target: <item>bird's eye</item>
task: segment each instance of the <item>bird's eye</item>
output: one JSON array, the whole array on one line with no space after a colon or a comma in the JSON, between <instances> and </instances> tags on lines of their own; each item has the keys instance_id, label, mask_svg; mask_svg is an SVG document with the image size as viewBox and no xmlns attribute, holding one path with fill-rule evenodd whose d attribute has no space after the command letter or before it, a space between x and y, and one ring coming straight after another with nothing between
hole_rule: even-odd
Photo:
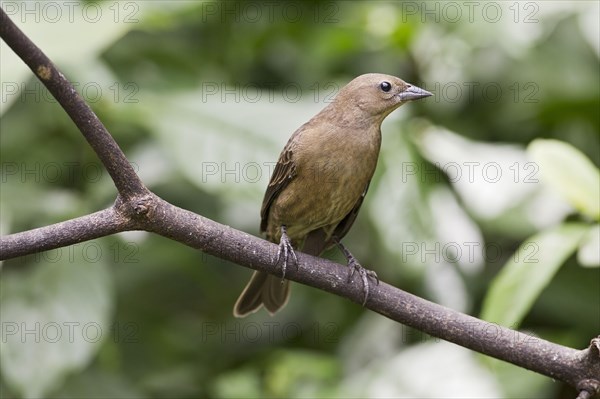
<instances>
[{"instance_id":1,"label":"bird's eye","mask_svg":"<svg viewBox=\"0 0 600 399\"><path fill-rule=\"evenodd\" d=\"M388 81L384 81L380 83L380 87L382 91L387 92L389 92L390 91L392 87L391 83L387 82Z\"/></svg>"}]
</instances>

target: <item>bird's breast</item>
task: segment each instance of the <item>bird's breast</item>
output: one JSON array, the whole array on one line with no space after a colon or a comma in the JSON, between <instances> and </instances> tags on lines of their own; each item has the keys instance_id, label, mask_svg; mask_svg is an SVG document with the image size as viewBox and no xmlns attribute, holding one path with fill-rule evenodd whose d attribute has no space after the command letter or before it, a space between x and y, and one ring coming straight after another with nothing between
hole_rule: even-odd
<instances>
[{"instance_id":1,"label":"bird's breast","mask_svg":"<svg viewBox=\"0 0 600 399\"><path fill-rule=\"evenodd\" d=\"M345 135L339 137L317 137L317 142L300 142L294 153L297 175L279 195L271 206L271 225L276 226L283 224L287 226L290 237L303 237L311 231L323 227L337 224L351 211L366 188L374 173L379 152L380 136L376 135L370 140L352 140L352 136Z\"/></svg>"}]
</instances>

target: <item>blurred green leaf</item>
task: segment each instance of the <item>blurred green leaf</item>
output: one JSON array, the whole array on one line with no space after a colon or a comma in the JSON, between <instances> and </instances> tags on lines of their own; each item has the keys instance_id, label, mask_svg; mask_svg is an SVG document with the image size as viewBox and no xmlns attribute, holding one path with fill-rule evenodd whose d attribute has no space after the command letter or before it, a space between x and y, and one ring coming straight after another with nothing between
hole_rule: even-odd
<instances>
[{"instance_id":1,"label":"blurred green leaf","mask_svg":"<svg viewBox=\"0 0 600 399\"><path fill-rule=\"evenodd\" d=\"M577 259L580 264L585 267L600 267L600 225L596 224L590 228L583 239L578 251Z\"/></svg>"},{"instance_id":2,"label":"blurred green leaf","mask_svg":"<svg viewBox=\"0 0 600 399\"><path fill-rule=\"evenodd\" d=\"M553 382L545 376L500 360L484 355L480 355L483 364L487 365L489 370L494 376L496 381L502 388L503 398L522 398L545 397L551 397L551 393L553 388Z\"/></svg>"},{"instance_id":3,"label":"blurred green leaf","mask_svg":"<svg viewBox=\"0 0 600 399\"><path fill-rule=\"evenodd\" d=\"M337 379L340 374L340 369L338 361L333 356L310 351L296 350L291 351L278 351L273 354L270 360L267 375L266 384L268 392L272 393L274 397L313 397L322 396L331 386Z\"/></svg>"},{"instance_id":4,"label":"blurred green leaf","mask_svg":"<svg viewBox=\"0 0 600 399\"><path fill-rule=\"evenodd\" d=\"M0 359L3 377L9 386L24 397L47 397L49 391L57 387L68 373L82 369L90 362L109 332L109 323L113 305L112 284L107 266L102 260L102 250L96 241L46 252L33 256L37 261L35 266L23 272L4 272L2 278L2 299L1 306L3 339L0 343Z\"/></svg>"},{"instance_id":5,"label":"blurred green leaf","mask_svg":"<svg viewBox=\"0 0 600 399\"><path fill-rule=\"evenodd\" d=\"M273 352L267 360L266 368L262 374L255 368L245 368L222 374L212 385L212 394L219 398L235 398L242 397L246 398L265 397L331 397L340 373L339 365L334 357L310 351L298 350L283 350Z\"/></svg>"},{"instance_id":6,"label":"blurred green leaf","mask_svg":"<svg viewBox=\"0 0 600 399\"><path fill-rule=\"evenodd\" d=\"M514 328L519 325L541 292L547 285L565 260L575 251L589 227L585 224L569 223L537 234L524 242L506 264L494 280L484 301L481 318L485 320Z\"/></svg>"},{"instance_id":7,"label":"blurred green leaf","mask_svg":"<svg viewBox=\"0 0 600 399\"><path fill-rule=\"evenodd\" d=\"M600 173L597 167L577 149L569 144L558 140L536 139L528 147L528 151L535 162L539 165L541 174L544 180L558 191L574 208L597 221L600 220Z\"/></svg>"},{"instance_id":8,"label":"blurred green leaf","mask_svg":"<svg viewBox=\"0 0 600 399\"><path fill-rule=\"evenodd\" d=\"M399 351L389 351L378 356L369 363L369 367L362 367L346 375L344 383L341 387L342 397L356 397L379 398L389 397L408 398L493 398L502 397L500 387L491 373L477 359L476 355L452 344L432 337L425 337L415 345ZM425 379L430 379L437 382L433 384L424 383Z\"/></svg>"},{"instance_id":9,"label":"blurred green leaf","mask_svg":"<svg viewBox=\"0 0 600 399\"><path fill-rule=\"evenodd\" d=\"M262 398L264 395L261 390L260 383L260 375L258 370L254 368L246 368L221 374L213 383L212 388L212 395L218 398L238 398L242 397L247 398Z\"/></svg>"}]
</instances>

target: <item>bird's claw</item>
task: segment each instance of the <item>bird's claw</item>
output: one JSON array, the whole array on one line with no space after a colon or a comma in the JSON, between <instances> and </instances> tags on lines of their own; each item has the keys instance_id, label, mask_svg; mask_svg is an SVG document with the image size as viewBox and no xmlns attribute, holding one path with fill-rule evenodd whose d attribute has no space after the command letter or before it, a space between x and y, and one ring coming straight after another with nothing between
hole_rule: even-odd
<instances>
[{"instance_id":1,"label":"bird's claw","mask_svg":"<svg viewBox=\"0 0 600 399\"><path fill-rule=\"evenodd\" d=\"M282 284L284 280L287 268L287 265L290 253L298 269L299 267L299 263L297 257L285 228L285 226L281 226L281 232L282 232L278 250L277 255L276 263L279 263L283 256L282 273Z\"/></svg>"},{"instance_id":2,"label":"bird's claw","mask_svg":"<svg viewBox=\"0 0 600 399\"><path fill-rule=\"evenodd\" d=\"M348 276L348 282L352 281L352 279L355 273L358 273L362 281L363 285L363 300L362 305L365 306L370 293L369 278L375 279L378 286L379 284L379 279L377 275L374 271L364 268L356 259L352 257L348 262L348 266L350 269Z\"/></svg>"},{"instance_id":3,"label":"bird's claw","mask_svg":"<svg viewBox=\"0 0 600 399\"><path fill-rule=\"evenodd\" d=\"M370 292L369 282L368 278L374 278L379 286L379 278L375 272L364 268L341 242L338 237L334 236L333 240L337 245L343 253L346 258L349 269L348 278L348 282L351 282L353 277L355 273L358 273L361 278L363 285L363 293L364 293L362 305L365 306Z\"/></svg>"}]
</instances>

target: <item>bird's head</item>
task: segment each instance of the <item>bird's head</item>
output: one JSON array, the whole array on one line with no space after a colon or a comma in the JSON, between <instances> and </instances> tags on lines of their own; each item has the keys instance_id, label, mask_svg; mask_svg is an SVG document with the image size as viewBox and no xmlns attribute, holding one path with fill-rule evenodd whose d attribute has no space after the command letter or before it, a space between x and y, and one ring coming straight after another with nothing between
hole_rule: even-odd
<instances>
[{"instance_id":1,"label":"bird's head","mask_svg":"<svg viewBox=\"0 0 600 399\"><path fill-rule=\"evenodd\" d=\"M358 76L342 88L335 101L346 105L347 106L354 105L355 113L357 108L366 116L373 117L382 121L388 114L406 102L430 96L432 95L430 92L408 83L397 77L383 74L370 73Z\"/></svg>"}]
</instances>

